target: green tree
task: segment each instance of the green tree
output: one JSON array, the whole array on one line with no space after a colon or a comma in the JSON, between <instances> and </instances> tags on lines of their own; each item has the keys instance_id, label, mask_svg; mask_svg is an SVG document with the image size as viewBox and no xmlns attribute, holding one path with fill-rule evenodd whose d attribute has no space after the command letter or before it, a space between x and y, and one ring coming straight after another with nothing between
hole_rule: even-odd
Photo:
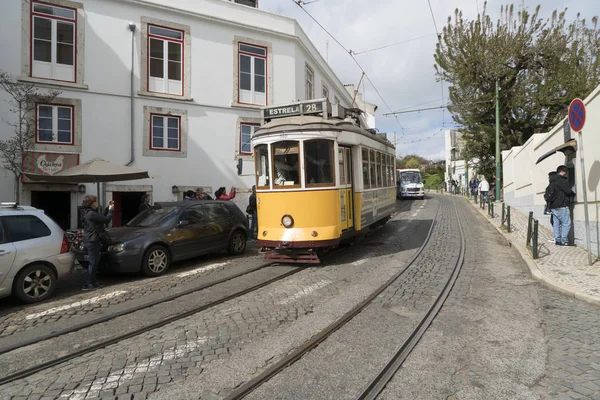
<instances>
[{"instance_id":1,"label":"green tree","mask_svg":"<svg viewBox=\"0 0 600 400\"><path fill-rule=\"evenodd\" d=\"M495 161L495 85L497 80L500 87L500 111L501 147L505 149L522 144L535 133L548 131L565 116L570 101L576 97L584 98L599 84L600 78L600 33L597 26L597 17L592 18L590 27L578 14L576 21L567 24L564 11L554 11L549 19L539 18L540 5L531 13L526 9L515 10L515 5L502 6L499 20L494 23L487 13L487 2L482 13L474 20L466 20L457 8L454 18L449 17L434 55L438 77L449 83L450 110L465 139L465 157L479 160L478 171L489 176L493 173Z\"/></svg>"},{"instance_id":2,"label":"green tree","mask_svg":"<svg viewBox=\"0 0 600 400\"><path fill-rule=\"evenodd\" d=\"M413 157L414 158L411 158L406 161L406 165L405 168L414 169L420 169L421 165L421 163L418 159Z\"/></svg>"}]
</instances>

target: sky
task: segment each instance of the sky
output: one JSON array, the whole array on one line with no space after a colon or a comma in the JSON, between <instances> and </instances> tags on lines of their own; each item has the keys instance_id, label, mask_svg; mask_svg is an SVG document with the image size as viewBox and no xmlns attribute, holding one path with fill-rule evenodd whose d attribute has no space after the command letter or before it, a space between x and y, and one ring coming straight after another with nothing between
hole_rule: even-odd
<instances>
[{"instance_id":1,"label":"sky","mask_svg":"<svg viewBox=\"0 0 600 400\"><path fill-rule=\"evenodd\" d=\"M396 132L397 156L417 154L434 159L442 159L444 155L444 131L456 126L449 111L442 109L397 115L397 119L383 114L393 111L437 107L447 103L447 84L442 85L436 80L433 55L437 41L436 31L441 33L449 17L454 15L455 8L461 10L465 18L474 19L484 6L484 0L430 0L431 10L427 0L408 1L404 0L305 0L304 8L346 48L352 50L374 86L367 82L361 89L367 101L377 105L376 126L379 131L388 133L388 137L393 143ZM259 0L259 8L268 11L295 18L344 84L358 84L362 73L347 53L292 0ZM517 0L512 3L507 1L491 0L487 2L487 11L495 20L499 15L501 5L513 4L517 7L525 7L531 11L541 3L541 17L548 17L554 9L562 10L567 9L567 22L574 20L579 12L588 22L593 16L600 15L600 0ZM384 46L388 47L362 54L358 53Z\"/></svg>"}]
</instances>

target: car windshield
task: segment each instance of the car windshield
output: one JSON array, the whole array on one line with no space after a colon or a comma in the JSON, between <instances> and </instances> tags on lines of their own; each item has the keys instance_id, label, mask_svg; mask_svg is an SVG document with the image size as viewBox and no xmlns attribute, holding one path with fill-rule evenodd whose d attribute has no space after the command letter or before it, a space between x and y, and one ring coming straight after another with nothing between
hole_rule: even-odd
<instances>
[{"instance_id":1,"label":"car windshield","mask_svg":"<svg viewBox=\"0 0 600 400\"><path fill-rule=\"evenodd\" d=\"M401 179L403 183L421 183L421 177L419 172L402 172L401 175Z\"/></svg>"},{"instance_id":2,"label":"car windshield","mask_svg":"<svg viewBox=\"0 0 600 400\"><path fill-rule=\"evenodd\" d=\"M129 227L152 227L161 225L165 221L174 217L178 213L179 209L178 207L153 207L145 211L138 215L130 221L127 225Z\"/></svg>"}]
</instances>

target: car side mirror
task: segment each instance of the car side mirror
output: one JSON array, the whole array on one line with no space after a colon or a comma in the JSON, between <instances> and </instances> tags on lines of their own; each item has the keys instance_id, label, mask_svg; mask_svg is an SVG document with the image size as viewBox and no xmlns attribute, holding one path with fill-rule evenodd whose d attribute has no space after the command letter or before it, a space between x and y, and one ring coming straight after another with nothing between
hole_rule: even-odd
<instances>
[{"instance_id":1,"label":"car side mirror","mask_svg":"<svg viewBox=\"0 0 600 400\"><path fill-rule=\"evenodd\" d=\"M425 184L426 184L426 180L423 180L422 183Z\"/></svg>"},{"instance_id":2,"label":"car side mirror","mask_svg":"<svg viewBox=\"0 0 600 400\"><path fill-rule=\"evenodd\" d=\"M187 220L180 220L177 225L179 227L183 227L188 225L191 223Z\"/></svg>"}]
</instances>

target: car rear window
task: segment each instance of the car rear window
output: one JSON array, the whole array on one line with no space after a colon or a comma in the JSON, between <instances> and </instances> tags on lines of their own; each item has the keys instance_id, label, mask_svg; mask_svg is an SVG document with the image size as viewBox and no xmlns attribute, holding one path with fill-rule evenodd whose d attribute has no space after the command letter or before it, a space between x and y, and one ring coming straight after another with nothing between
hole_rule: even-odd
<instances>
[{"instance_id":1,"label":"car rear window","mask_svg":"<svg viewBox=\"0 0 600 400\"><path fill-rule=\"evenodd\" d=\"M7 238L9 242L16 242L43 237L49 236L51 235L51 231L45 223L36 216L32 215L16 215L12 216L7 216L1 217L6 230Z\"/></svg>"}]
</instances>

